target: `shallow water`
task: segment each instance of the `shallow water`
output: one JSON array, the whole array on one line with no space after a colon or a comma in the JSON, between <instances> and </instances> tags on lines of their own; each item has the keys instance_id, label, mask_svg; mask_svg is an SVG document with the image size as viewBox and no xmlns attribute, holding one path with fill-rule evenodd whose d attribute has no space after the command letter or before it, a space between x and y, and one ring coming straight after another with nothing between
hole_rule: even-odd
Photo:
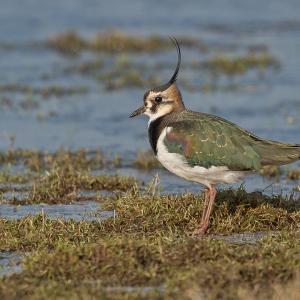
<instances>
[{"instance_id":1,"label":"shallow water","mask_svg":"<svg viewBox=\"0 0 300 300\"><path fill-rule=\"evenodd\" d=\"M20 272L22 269L20 264L22 259L23 254L15 252L1 252L0 255L0 275L4 275L6 274Z\"/></svg>"},{"instance_id":2,"label":"shallow water","mask_svg":"<svg viewBox=\"0 0 300 300\"><path fill-rule=\"evenodd\" d=\"M263 231L261 232L245 232L241 234L236 234L229 236L221 236L213 235L209 236L210 238L220 240L231 243L246 244L251 244L255 245L256 242L261 240L266 237L275 236L280 235L281 233L277 231Z\"/></svg>"},{"instance_id":3,"label":"shallow water","mask_svg":"<svg viewBox=\"0 0 300 300\"><path fill-rule=\"evenodd\" d=\"M42 213L46 215L52 219L60 219L64 220L71 219L78 221L84 220L87 221L96 221L103 220L108 217L113 217L116 215L114 212L102 210L99 209L99 203L91 201L86 201L69 204L57 204L49 205L45 204L27 205L21 205L17 206L13 205L0 204L0 218L5 218L9 220L20 219L25 217L30 214L32 216L37 214Z\"/></svg>"}]
</instances>

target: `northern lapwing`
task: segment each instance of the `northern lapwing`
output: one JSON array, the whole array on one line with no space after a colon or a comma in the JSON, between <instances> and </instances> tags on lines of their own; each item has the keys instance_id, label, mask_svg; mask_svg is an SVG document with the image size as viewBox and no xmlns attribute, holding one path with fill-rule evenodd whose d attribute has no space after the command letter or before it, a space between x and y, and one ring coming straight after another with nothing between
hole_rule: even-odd
<instances>
[{"instance_id":1,"label":"northern lapwing","mask_svg":"<svg viewBox=\"0 0 300 300\"><path fill-rule=\"evenodd\" d=\"M179 44L175 38L171 38L177 49L178 55L177 66L173 75L168 82L145 93L143 98L144 104L130 115L131 118L144 113L150 117L148 124L148 133L149 141L155 155L164 167L176 175L189 181L205 185L205 202L199 229L195 230L195 234L205 234L209 224L210 215L217 191L215 185L232 183L257 170L267 165L282 165L291 163L300 159L300 145L284 143L263 139L222 118L209 114L191 111L186 109L179 89L176 83L180 66L181 54Z\"/></svg>"}]
</instances>

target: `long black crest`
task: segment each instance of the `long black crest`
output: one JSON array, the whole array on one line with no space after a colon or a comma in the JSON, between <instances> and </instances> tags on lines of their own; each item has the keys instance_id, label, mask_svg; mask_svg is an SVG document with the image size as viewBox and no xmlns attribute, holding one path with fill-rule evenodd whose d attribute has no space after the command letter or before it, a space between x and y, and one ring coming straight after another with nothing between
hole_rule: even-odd
<instances>
[{"instance_id":1,"label":"long black crest","mask_svg":"<svg viewBox=\"0 0 300 300\"><path fill-rule=\"evenodd\" d=\"M181 54L180 47L178 42L174 36L170 37L169 38L171 39L175 46L177 50L178 55L178 59L177 66L173 75L169 81L170 84L173 84L177 79L180 66L181 58Z\"/></svg>"},{"instance_id":2,"label":"long black crest","mask_svg":"<svg viewBox=\"0 0 300 300\"><path fill-rule=\"evenodd\" d=\"M160 86L153 89L151 90L154 91L159 92L164 91L170 87L177 79L180 66L181 58L181 53L179 44L175 37L174 36L172 37L168 37L171 39L175 46L177 50L178 56L178 60L176 68L174 73L170 80L165 84ZM144 97L145 98L146 94Z\"/></svg>"}]
</instances>

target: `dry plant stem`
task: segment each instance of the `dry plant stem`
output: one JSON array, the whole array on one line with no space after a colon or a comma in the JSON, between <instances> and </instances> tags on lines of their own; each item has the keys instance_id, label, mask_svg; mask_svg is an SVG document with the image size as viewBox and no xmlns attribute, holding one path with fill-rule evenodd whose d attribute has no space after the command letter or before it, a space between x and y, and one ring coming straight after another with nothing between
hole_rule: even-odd
<instances>
[{"instance_id":1,"label":"dry plant stem","mask_svg":"<svg viewBox=\"0 0 300 300\"><path fill-rule=\"evenodd\" d=\"M154 197L157 189L157 187L161 182L159 178L158 174L157 172L155 176L154 174L154 176L149 187L147 191L148 196L149 195L152 189L152 197Z\"/></svg>"}]
</instances>

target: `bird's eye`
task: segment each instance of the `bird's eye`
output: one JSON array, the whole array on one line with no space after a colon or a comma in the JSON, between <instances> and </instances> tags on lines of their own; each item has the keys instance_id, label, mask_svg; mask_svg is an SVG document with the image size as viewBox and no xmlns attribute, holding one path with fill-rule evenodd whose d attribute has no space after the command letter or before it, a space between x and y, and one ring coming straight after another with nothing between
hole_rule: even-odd
<instances>
[{"instance_id":1,"label":"bird's eye","mask_svg":"<svg viewBox=\"0 0 300 300\"><path fill-rule=\"evenodd\" d=\"M162 101L162 97L156 97L155 100L157 102L161 102Z\"/></svg>"}]
</instances>

